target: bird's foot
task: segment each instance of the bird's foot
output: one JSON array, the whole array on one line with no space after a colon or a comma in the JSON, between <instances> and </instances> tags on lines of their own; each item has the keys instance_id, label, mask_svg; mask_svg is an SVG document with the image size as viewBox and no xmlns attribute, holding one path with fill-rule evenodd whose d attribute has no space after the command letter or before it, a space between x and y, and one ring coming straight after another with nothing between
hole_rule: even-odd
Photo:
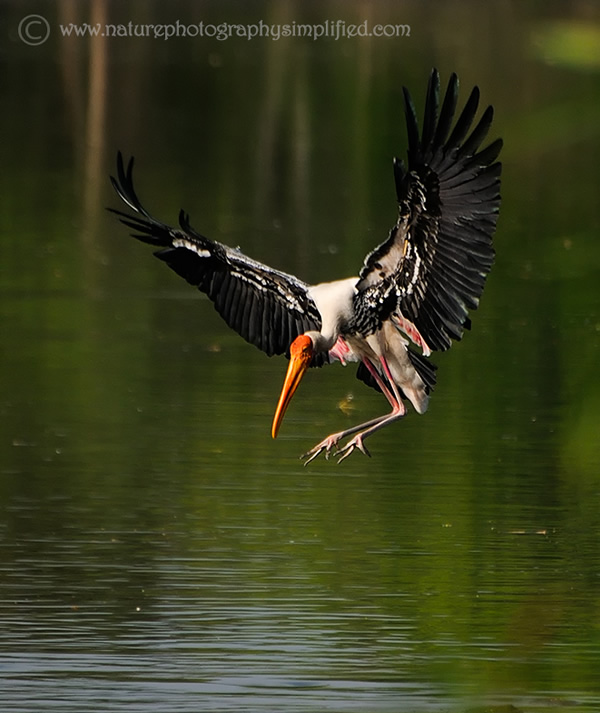
<instances>
[{"instance_id":1,"label":"bird's foot","mask_svg":"<svg viewBox=\"0 0 600 713\"><path fill-rule=\"evenodd\" d=\"M338 464L345 460L356 448L366 456L371 457L371 455L364 444L362 434L358 434L342 447L338 449L337 445L344 436L345 432L340 432L329 436L306 453L301 456L301 459L305 460L304 465L308 464L322 453L325 452L325 459L328 461L332 454L335 458L339 457Z\"/></svg>"},{"instance_id":2,"label":"bird's foot","mask_svg":"<svg viewBox=\"0 0 600 713\"><path fill-rule=\"evenodd\" d=\"M341 438L341 434L332 434L326 438L310 450L302 455L301 459L306 459L304 463L305 466L313 460L323 452L325 452L325 457L327 461L330 458L332 451L337 455L337 444Z\"/></svg>"},{"instance_id":3,"label":"bird's foot","mask_svg":"<svg viewBox=\"0 0 600 713\"><path fill-rule=\"evenodd\" d=\"M338 464L339 464L353 453L356 448L367 457L371 457L370 453L364 444L363 437L360 433L353 438L342 448L337 450L335 454L337 458L339 455Z\"/></svg>"}]
</instances>

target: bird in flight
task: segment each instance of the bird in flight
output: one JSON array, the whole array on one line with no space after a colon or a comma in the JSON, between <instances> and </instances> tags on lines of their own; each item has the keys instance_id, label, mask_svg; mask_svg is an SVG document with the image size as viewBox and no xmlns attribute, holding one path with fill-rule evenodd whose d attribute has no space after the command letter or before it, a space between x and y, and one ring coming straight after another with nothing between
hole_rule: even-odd
<instances>
[{"instance_id":1,"label":"bird in flight","mask_svg":"<svg viewBox=\"0 0 600 713\"><path fill-rule=\"evenodd\" d=\"M306 464L321 454L337 456L339 463L356 450L370 456L364 442L367 437L406 414L405 399L421 414L427 410L429 395L436 382L435 367L428 358L432 351L445 351L470 328L469 310L476 309L495 255L492 243L500 206L501 138L480 149L493 120L493 107L488 105L475 125L480 89L474 87L456 121L459 81L452 73L440 105L440 76L434 68L429 78L421 131L410 92L403 89L408 141L407 162L394 158L393 166L399 215L386 240L367 255L358 276L315 285L251 259L242 252L201 235L191 227L188 214L181 210L178 227L171 227L153 218L140 203L133 185L133 158L125 165L120 152L117 158L117 178L111 177L113 188L134 214L112 209L126 226L134 230L133 237L160 249L154 254L192 285L207 295L227 324L246 340L269 355L288 355L289 364L271 429L275 439L291 399L307 369L336 361L358 363L357 378L382 393L390 404L390 412L329 436L303 455Z\"/></svg>"}]
</instances>

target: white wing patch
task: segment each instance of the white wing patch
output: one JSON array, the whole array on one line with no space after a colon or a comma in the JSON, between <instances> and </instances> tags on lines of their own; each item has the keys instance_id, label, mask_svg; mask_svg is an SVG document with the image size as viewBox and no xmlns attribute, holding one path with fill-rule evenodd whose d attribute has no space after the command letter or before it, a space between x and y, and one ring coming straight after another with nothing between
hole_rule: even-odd
<instances>
[{"instance_id":1,"label":"white wing patch","mask_svg":"<svg viewBox=\"0 0 600 713\"><path fill-rule=\"evenodd\" d=\"M178 248L184 248L189 250L193 252L202 258L208 258L212 256L211 252L206 249L200 248L197 242L184 238L174 238L172 242L173 247Z\"/></svg>"},{"instance_id":2,"label":"white wing patch","mask_svg":"<svg viewBox=\"0 0 600 713\"><path fill-rule=\"evenodd\" d=\"M412 274L406 289L406 294L412 294L415 286L419 279L420 273L420 268L422 260L416 248L411 244L408 253L413 252L414 254L414 262Z\"/></svg>"}]
</instances>

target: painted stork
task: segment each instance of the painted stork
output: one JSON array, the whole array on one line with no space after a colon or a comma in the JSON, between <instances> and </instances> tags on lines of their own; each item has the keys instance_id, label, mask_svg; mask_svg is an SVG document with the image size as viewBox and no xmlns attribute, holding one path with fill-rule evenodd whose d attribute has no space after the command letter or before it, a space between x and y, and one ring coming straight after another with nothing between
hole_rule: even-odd
<instances>
[{"instance_id":1,"label":"painted stork","mask_svg":"<svg viewBox=\"0 0 600 713\"><path fill-rule=\"evenodd\" d=\"M357 449L370 456L364 442L367 437L406 414L405 399L422 415L428 407L429 394L435 383L435 367L427 358L433 350L447 350L470 326L468 312L476 308L495 256L492 241L499 210L501 165L497 160L503 142L499 138L480 150L492 123L493 107L489 105L472 129L479 102L479 89L475 86L453 127L458 97L458 77L452 73L440 107L440 76L434 68L429 79L421 133L412 99L407 89L403 89L408 139L408 162L394 158L393 167L399 209L397 220L386 240L368 255L358 276L314 285L250 259L238 250L207 238L192 229L187 212L180 211L178 229L157 221L142 206L132 185L133 157L125 167L120 152L117 159L117 178L111 177L113 188L135 215L112 209L124 224L135 231L132 236L160 249L154 254L178 274L207 295L227 324L245 339L269 355L288 355L289 365L272 425L272 437L276 438L285 412L307 368L338 360L342 363L358 362L357 378L383 393L392 408L389 413L331 435L303 455L306 464L322 453L344 459Z\"/></svg>"}]
</instances>

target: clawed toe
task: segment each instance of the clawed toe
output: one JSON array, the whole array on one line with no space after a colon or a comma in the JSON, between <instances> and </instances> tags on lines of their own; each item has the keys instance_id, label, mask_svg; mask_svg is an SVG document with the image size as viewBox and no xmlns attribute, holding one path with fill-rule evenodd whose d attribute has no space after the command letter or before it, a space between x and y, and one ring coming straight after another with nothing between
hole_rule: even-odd
<instances>
[{"instance_id":1,"label":"clawed toe","mask_svg":"<svg viewBox=\"0 0 600 713\"><path fill-rule=\"evenodd\" d=\"M320 455L326 447L319 445L305 453L300 456L300 460L304 460L304 466L305 466ZM327 460L329 457L329 453L327 450L325 457Z\"/></svg>"},{"instance_id":2,"label":"clawed toe","mask_svg":"<svg viewBox=\"0 0 600 713\"><path fill-rule=\"evenodd\" d=\"M329 461L332 451L337 455L337 443L339 439L336 434L325 439L300 457L302 460L306 459L304 463L305 466L313 460L323 452L325 452L325 459Z\"/></svg>"},{"instance_id":3,"label":"clawed toe","mask_svg":"<svg viewBox=\"0 0 600 713\"><path fill-rule=\"evenodd\" d=\"M371 457L370 453L364 444L362 437L359 434L345 445L345 446L336 452L336 457L339 456L338 463L339 464L353 453L356 448L367 457Z\"/></svg>"}]
</instances>

